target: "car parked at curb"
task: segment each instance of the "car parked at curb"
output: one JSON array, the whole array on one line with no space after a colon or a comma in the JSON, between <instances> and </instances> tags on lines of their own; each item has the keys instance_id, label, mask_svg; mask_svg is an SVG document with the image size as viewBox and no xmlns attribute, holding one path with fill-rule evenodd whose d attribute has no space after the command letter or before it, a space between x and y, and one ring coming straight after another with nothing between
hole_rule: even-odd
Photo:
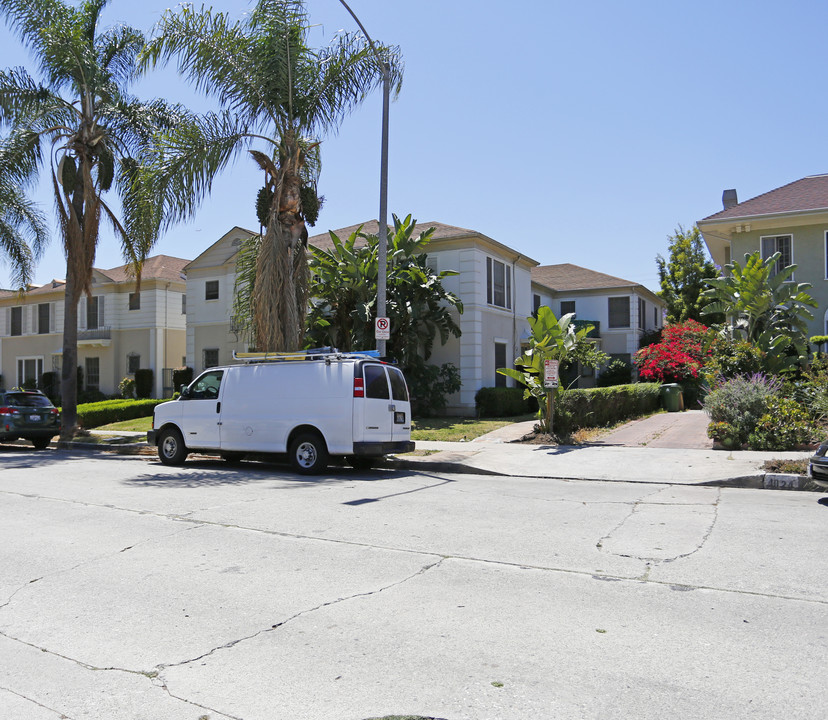
<instances>
[{"instance_id":1,"label":"car parked at curb","mask_svg":"<svg viewBox=\"0 0 828 720\"><path fill-rule=\"evenodd\" d=\"M809 460L808 474L815 483L823 488L828 489L828 457L825 456L828 451L828 440L825 440L819 447L816 452Z\"/></svg>"},{"instance_id":2,"label":"car parked at curb","mask_svg":"<svg viewBox=\"0 0 828 720\"><path fill-rule=\"evenodd\" d=\"M52 438L60 434L60 413L45 394L36 390L11 389L7 391L0 388L0 441L11 441L19 439L30 440L37 450L46 449Z\"/></svg>"}]
</instances>

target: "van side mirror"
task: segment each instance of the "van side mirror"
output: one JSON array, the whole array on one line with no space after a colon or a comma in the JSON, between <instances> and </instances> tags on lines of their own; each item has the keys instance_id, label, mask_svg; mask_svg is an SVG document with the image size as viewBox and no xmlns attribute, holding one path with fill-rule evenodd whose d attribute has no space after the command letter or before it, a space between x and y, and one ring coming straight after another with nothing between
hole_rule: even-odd
<instances>
[{"instance_id":1,"label":"van side mirror","mask_svg":"<svg viewBox=\"0 0 828 720\"><path fill-rule=\"evenodd\" d=\"M186 399L190 397L190 390L188 385L182 384L180 387L180 398L185 399Z\"/></svg>"}]
</instances>

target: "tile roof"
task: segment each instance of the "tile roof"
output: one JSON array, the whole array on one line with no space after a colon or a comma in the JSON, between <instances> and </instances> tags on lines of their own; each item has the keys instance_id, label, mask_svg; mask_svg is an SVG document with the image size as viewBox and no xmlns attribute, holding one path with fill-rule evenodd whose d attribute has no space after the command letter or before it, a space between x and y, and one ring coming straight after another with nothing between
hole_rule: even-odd
<instances>
[{"instance_id":1,"label":"tile roof","mask_svg":"<svg viewBox=\"0 0 828 720\"><path fill-rule=\"evenodd\" d=\"M426 231L433 226L436 230L432 236L433 240L473 236L483 236L480 232L436 222L418 222L413 230L415 235ZM371 220L332 231L342 240L345 240L362 225L362 231L369 235L377 235L379 230L379 222L375 220ZM330 250L333 246L329 233L325 232L309 237L308 244L322 250ZM358 247L364 244L364 240L359 239L356 244Z\"/></svg>"},{"instance_id":2,"label":"tile roof","mask_svg":"<svg viewBox=\"0 0 828 720\"><path fill-rule=\"evenodd\" d=\"M148 258L144 263L142 274L142 280L156 279L183 282L181 275L184 268L190 261L184 259L163 255L158 255ZM124 265L107 270L94 269L99 273L113 282L120 283L131 281L132 277L128 271L129 265ZM59 290L66 282L62 279L55 279L39 287L32 286L26 295L43 294ZM0 290L0 299L18 295L16 290Z\"/></svg>"},{"instance_id":3,"label":"tile roof","mask_svg":"<svg viewBox=\"0 0 828 720\"><path fill-rule=\"evenodd\" d=\"M803 178L740 203L705 218L700 222L724 219L750 217L781 213L786 213L828 209L828 175L816 175Z\"/></svg>"},{"instance_id":4,"label":"tile roof","mask_svg":"<svg viewBox=\"0 0 828 720\"><path fill-rule=\"evenodd\" d=\"M531 280L558 292L629 287L638 287L637 283L568 263L550 265L544 265L532 268L531 273Z\"/></svg>"}]
</instances>

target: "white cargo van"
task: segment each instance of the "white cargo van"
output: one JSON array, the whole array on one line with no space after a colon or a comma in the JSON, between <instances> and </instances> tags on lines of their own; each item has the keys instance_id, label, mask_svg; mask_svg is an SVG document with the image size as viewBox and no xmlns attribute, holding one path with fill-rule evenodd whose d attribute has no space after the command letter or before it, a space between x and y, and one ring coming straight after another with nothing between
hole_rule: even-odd
<instances>
[{"instance_id":1,"label":"white cargo van","mask_svg":"<svg viewBox=\"0 0 828 720\"><path fill-rule=\"evenodd\" d=\"M306 353L247 357L242 363L208 369L182 390L178 399L156 406L148 442L157 446L160 460L167 465L181 465L190 451L201 450L217 451L228 461L241 460L247 453L287 453L294 470L306 474L325 470L329 456L343 456L356 467L368 467L384 454L412 451L415 444L410 440L411 422L409 395L403 374L398 368L365 355L310 351Z\"/></svg>"}]
</instances>

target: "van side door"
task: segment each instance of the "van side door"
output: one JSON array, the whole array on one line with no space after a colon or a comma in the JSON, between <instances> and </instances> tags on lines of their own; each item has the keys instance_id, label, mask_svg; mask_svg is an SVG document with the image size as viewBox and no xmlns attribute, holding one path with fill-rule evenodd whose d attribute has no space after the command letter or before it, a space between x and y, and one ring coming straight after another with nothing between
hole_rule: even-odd
<instances>
[{"instance_id":1,"label":"van side door","mask_svg":"<svg viewBox=\"0 0 828 720\"><path fill-rule=\"evenodd\" d=\"M189 385L187 396L181 402L182 407L181 428L185 443L188 447L210 449L220 447L221 414L220 413L223 370L207 370Z\"/></svg>"}]
</instances>

